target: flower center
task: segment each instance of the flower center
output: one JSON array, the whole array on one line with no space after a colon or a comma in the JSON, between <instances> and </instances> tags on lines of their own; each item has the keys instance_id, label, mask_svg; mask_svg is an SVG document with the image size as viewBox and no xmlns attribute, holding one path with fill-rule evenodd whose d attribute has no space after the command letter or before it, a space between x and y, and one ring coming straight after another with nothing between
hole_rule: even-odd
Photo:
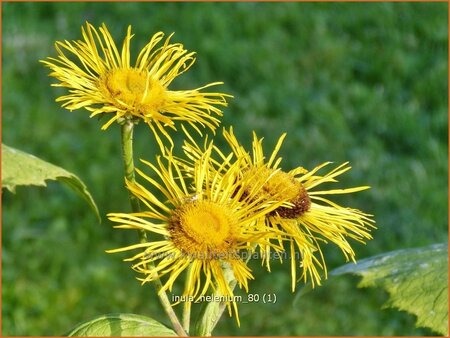
<instances>
[{"instance_id":1,"label":"flower center","mask_svg":"<svg viewBox=\"0 0 450 338\"><path fill-rule=\"evenodd\" d=\"M265 182L257 194L268 200L272 199L277 200L283 199L293 204L293 207L288 207L280 206L267 215L278 215L283 218L290 219L294 219L299 217L309 210L311 206L311 202L306 190L300 182L296 181L292 175L282 171L277 171L276 173L274 169L265 168L264 170L254 168L247 171L244 175L249 178L254 177L253 182ZM258 189L255 187L248 187L251 189Z\"/></svg>"},{"instance_id":2,"label":"flower center","mask_svg":"<svg viewBox=\"0 0 450 338\"><path fill-rule=\"evenodd\" d=\"M169 231L172 237L172 240L177 248L188 254L201 255L206 256L195 258L213 258L213 256L229 252L232 242L232 235L235 222L230 212L224 206L208 201L196 201L189 202L177 208L173 214L169 221Z\"/></svg>"},{"instance_id":3,"label":"flower center","mask_svg":"<svg viewBox=\"0 0 450 338\"><path fill-rule=\"evenodd\" d=\"M166 90L157 80L150 78L147 72L131 68L128 69L122 68L111 70L100 78L100 89L106 97L125 109L150 115L159 112L162 108L166 99Z\"/></svg>"}]
</instances>

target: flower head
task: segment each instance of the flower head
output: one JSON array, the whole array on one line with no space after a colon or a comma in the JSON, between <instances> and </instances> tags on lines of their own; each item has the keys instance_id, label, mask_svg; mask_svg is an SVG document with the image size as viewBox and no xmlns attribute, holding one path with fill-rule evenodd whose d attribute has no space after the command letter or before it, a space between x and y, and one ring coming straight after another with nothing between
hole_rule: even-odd
<instances>
[{"instance_id":1,"label":"flower head","mask_svg":"<svg viewBox=\"0 0 450 338\"><path fill-rule=\"evenodd\" d=\"M344 189L316 190L319 185L330 182L338 182L335 178L351 169L346 162L323 174L318 173L332 162L326 162L309 171L301 167L288 171L284 171L280 168L281 158L277 155L285 137L285 133L280 137L273 151L268 158L264 154L262 143L263 139L253 134L252 152L248 152L238 141L230 127L229 131L224 130L224 136L233 153L243 165L240 177L245 195L247 191L256 191L255 197L263 201L267 200L284 201L284 203L259 219L267 227L273 231L277 231L284 234L284 242L288 244L291 261L292 285L294 291L297 280L297 268L302 269L300 278L306 282L309 278L314 286L315 282L320 285L321 277L320 269L324 271L325 279L327 273L325 261L321 249L321 244L331 242L338 246L347 260L355 260L355 254L348 240L350 238L362 243L371 238L370 231L374 223L370 215L355 209L340 206L325 196L337 194L346 194L361 191L370 187L362 186ZM201 156L203 150L190 137L190 141L185 143L185 151L192 160ZM271 246L261 244L260 249L268 269L270 269ZM220 159L226 158L224 154L217 148L215 148ZM257 189L254 183L266 182Z\"/></svg>"},{"instance_id":2,"label":"flower head","mask_svg":"<svg viewBox=\"0 0 450 338\"><path fill-rule=\"evenodd\" d=\"M130 42L133 36L129 26L120 52L105 24L100 27L98 31L90 24L86 22L86 27L82 27L82 40L56 42L55 47L58 54L57 58L50 57L41 61L53 71L49 74L62 82L53 85L68 88L69 94L59 97L57 101L64 102L62 106L70 110L84 108L91 112L91 117L99 115L109 115L110 119L101 128L106 129L115 121L127 119L142 120L149 124L157 136L157 129L169 138L165 127L174 128L174 120L186 121L198 130L197 123L213 130L220 122L214 115L221 116L221 110L216 106L226 106L226 94L203 92L205 88L222 83L212 83L192 90L172 91L168 89L172 81L191 67L195 60L193 52L187 52L180 43L170 43L171 35L158 47L164 36L161 32L155 34L140 52L134 64L131 66L130 49Z\"/></svg>"},{"instance_id":3,"label":"flower head","mask_svg":"<svg viewBox=\"0 0 450 338\"><path fill-rule=\"evenodd\" d=\"M257 245L272 246L271 239L279 234L266 228L264 224L257 224L257 220L278 207L282 203L272 203L256 196L254 192L244 193L242 182L236 180L242 167L239 161L232 164L225 160L221 168L214 168L210 161L211 147L193 164L193 174L189 179L183 174L182 169L169 153L158 159L157 165L145 162L157 176L157 181L140 171L136 171L164 196L165 203L141 184L127 182L128 189L146 205L147 211L136 213L112 213L108 215L110 220L120 224L115 228L140 229L150 232L151 241L108 251L113 252L140 250L137 254L126 260L134 262L133 269L145 276L139 279L144 283L159 278L165 278L162 290L171 290L179 275L185 271L187 281L183 295L197 299L205 294L210 288L227 298L230 311L232 303L237 315L237 305L233 301L233 288L229 285L223 269L227 267L231 270L239 286L248 291L248 280L253 279L252 273L240 253L247 250L252 251ZM265 183L261 181L254 185L259 188Z\"/></svg>"}]
</instances>

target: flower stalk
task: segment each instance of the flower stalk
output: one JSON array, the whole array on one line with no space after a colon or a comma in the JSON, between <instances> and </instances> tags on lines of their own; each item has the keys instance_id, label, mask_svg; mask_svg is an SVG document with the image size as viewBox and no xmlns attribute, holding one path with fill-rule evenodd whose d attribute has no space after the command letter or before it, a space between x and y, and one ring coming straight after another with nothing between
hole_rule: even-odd
<instances>
[{"instance_id":1,"label":"flower stalk","mask_svg":"<svg viewBox=\"0 0 450 338\"><path fill-rule=\"evenodd\" d=\"M200 315L199 319L196 324L196 330L195 335L200 336L211 336L214 329L217 324L222 316L227 304L226 302L219 302L213 301L206 304L203 308ZM231 267L229 264L223 263L222 268L226 281L230 289L233 291L237 283L235 278ZM213 293L213 297L218 296L224 296L217 290Z\"/></svg>"},{"instance_id":2,"label":"flower stalk","mask_svg":"<svg viewBox=\"0 0 450 338\"><path fill-rule=\"evenodd\" d=\"M135 182L134 162L133 153L133 136L134 124L132 120L126 120L121 127L122 147L123 162L124 164L125 178L131 182ZM129 197L131 206L133 212L140 212L139 200L134 194L129 193ZM145 233L144 231L144 236L146 236Z\"/></svg>"},{"instance_id":3,"label":"flower stalk","mask_svg":"<svg viewBox=\"0 0 450 338\"><path fill-rule=\"evenodd\" d=\"M121 127L121 133L122 151L125 175L126 180L132 183L135 183L135 174L133 154L133 140L134 122L131 120L126 120ZM159 278L154 278L154 285L161 304L170 320L174 329L179 336L187 336L187 334L174 311L165 291L161 291L162 287L162 284ZM129 191L129 198L131 206L133 212L141 212L138 198ZM148 241L146 231L142 229L138 229L140 243L145 243ZM151 262L146 264L152 264ZM148 267L152 269L152 266Z\"/></svg>"}]
</instances>

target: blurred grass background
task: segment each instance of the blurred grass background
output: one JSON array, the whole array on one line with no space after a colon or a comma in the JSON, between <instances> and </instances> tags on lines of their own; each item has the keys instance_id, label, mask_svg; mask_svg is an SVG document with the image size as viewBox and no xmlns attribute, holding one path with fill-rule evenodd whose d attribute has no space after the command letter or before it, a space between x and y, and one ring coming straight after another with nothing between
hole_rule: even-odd
<instances>
[{"instance_id":1,"label":"blurred grass background","mask_svg":"<svg viewBox=\"0 0 450 338\"><path fill-rule=\"evenodd\" d=\"M237 136L248 146L252 129L265 138L266 149L271 149L282 132L289 132L281 153L286 170L299 165L310 168L324 161L351 162L353 170L341 179L342 186L371 185L371 190L350 196L342 196L339 202L374 214L378 227L368 245L354 245L359 258L397 249L416 247L447 240L448 171L447 58L447 3L38 3L3 3L2 135L6 144L31 153L77 174L84 180L96 200L103 215L110 211L127 211L129 207L123 184L118 125L100 132L100 122L89 119L86 111L67 112L53 100L64 91L49 86L55 82L38 60L55 55L54 40L80 39L80 26L87 20L97 26L105 22L120 45L128 24L133 24L132 50L137 52L155 31L176 32L174 39L199 54L192 69L174 82L175 88L193 88L213 81L225 81L220 90L236 96L224 111L223 126L234 124ZM3 192L2 261L2 335L61 335L76 323L104 313L125 312L148 315L165 322L151 286L141 287L121 255L106 255L103 250L135 242L135 234L113 230L106 218L100 225L82 199L61 184L50 182L48 188L20 187L15 194ZM241 328L237 327L233 319L224 316L215 333L230 335L431 335L431 330L414 328L415 317L403 312L381 308L388 296L380 290L356 289L357 278L343 277L329 280L324 286L304 295L293 306L288 263L275 267L271 275L254 264L256 279L250 285L252 293L277 293L277 304L240 304ZM136 156L152 160L155 155L155 142L145 126L139 125L136 137ZM343 264L343 256L334 248L326 247L330 270Z\"/></svg>"}]
</instances>

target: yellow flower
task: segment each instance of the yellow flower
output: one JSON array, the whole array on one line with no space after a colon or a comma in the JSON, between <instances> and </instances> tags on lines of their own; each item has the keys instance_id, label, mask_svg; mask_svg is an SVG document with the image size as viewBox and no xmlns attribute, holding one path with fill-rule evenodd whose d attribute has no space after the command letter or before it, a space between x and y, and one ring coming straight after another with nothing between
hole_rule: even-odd
<instances>
[{"instance_id":1,"label":"yellow flower","mask_svg":"<svg viewBox=\"0 0 450 338\"><path fill-rule=\"evenodd\" d=\"M162 289L171 291L180 274L186 271L186 283L183 295L184 299L199 300L211 289L224 296L231 315L231 303L237 316L237 306L233 299L234 294L224 273L224 268L231 270L238 285L248 291L248 280L254 279L242 253L251 254L257 245L270 246L270 238L278 235L264 226L257 227L257 220L281 205L281 203L269 203L252 193L244 193L242 182L236 180L243 165L238 161L231 165L226 159L220 168L214 168L210 160L211 152L213 148L209 147L193 164L192 175L187 179L178 163L169 152L158 159L157 166L145 161L159 179L154 179L138 170L139 175L148 181L153 188L163 195L162 199L148 190L142 184L126 182L128 189L144 203L148 210L138 213L112 213L108 215L110 220L119 224L115 228L130 229L141 229L150 232L151 241L107 251L111 253L132 250L141 251L126 261L134 261L133 269L145 276L139 279L144 283L160 278L165 278ZM252 180L258 190L264 183Z\"/></svg>"},{"instance_id":2,"label":"yellow flower","mask_svg":"<svg viewBox=\"0 0 450 338\"><path fill-rule=\"evenodd\" d=\"M58 55L57 59L51 57L41 61L52 70L50 75L62 82L52 85L69 88L69 94L57 98L57 102L64 102L62 106L70 110L84 108L91 112L90 118L97 115L111 115L110 119L101 128L106 129L115 121L121 122L125 119L143 119L151 128L157 137L157 129L169 138L165 127L174 128L174 121L178 120L187 122L198 130L197 123L214 130L220 121L213 115L222 116L221 110L215 106L226 106L226 94L202 92L204 88L223 83L215 82L192 90L172 91L167 88L175 78L190 68L195 61L194 53L184 49L182 44L177 43L171 44L170 39L173 34L166 39L160 47L156 47L165 35L160 32L155 34L140 52L133 67L130 63L130 42L133 36L129 26L120 52L105 24L97 30L87 22L85 28L81 27L83 40L73 41L57 41L55 45Z\"/></svg>"},{"instance_id":3,"label":"yellow flower","mask_svg":"<svg viewBox=\"0 0 450 338\"><path fill-rule=\"evenodd\" d=\"M338 246L347 260L355 261L355 254L347 238L350 238L362 243L371 238L370 231L375 226L371 216L358 210L340 206L324 196L328 195L352 193L368 189L368 186L363 186L343 189L315 190L320 184L331 182L337 182L336 178L352 168L346 162L323 174L317 173L332 162L326 162L309 171L301 167L288 171L284 171L280 168L281 158L277 156L286 134L281 136L269 158L264 155L262 144L263 138L259 139L254 132L251 153L247 152L238 142L231 127L229 131L224 130L224 137L235 155L243 165L240 178L245 191L256 191L256 197L264 201L283 199L285 203L267 214L259 220L272 230L284 233L284 241L288 244L291 261L292 285L294 291L297 280L297 270L299 265L301 272L300 279L306 282L309 278L313 284L320 285L321 277L320 269L327 278L326 264L321 249L321 244L331 242ZM188 137L189 141L185 142L184 149L188 157L192 160L201 156L202 148L196 144L192 137ZM260 249L268 269L270 270L271 247L263 244ZM266 182L259 190L252 182ZM220 159L226 158L224 154L216 147L216 151ZM216 165L222 160L217 160Z\"/></svg>"}]
</instances>

